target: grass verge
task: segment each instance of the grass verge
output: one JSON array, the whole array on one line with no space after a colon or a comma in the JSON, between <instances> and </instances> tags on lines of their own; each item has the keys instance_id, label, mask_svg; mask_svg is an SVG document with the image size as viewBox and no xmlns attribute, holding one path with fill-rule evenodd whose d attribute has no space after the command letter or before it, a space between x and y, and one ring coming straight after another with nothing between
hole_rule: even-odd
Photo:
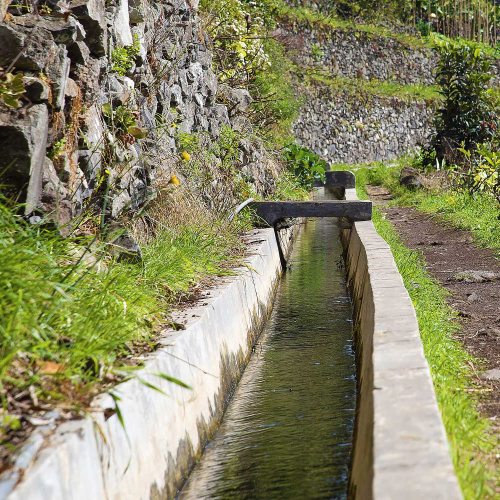
<instances>
[{"instance_id":1,"label":"grass verge","mask_svg":"<svg viewBox=\"0 0 500 500\"><path fill-rule=\"evenodd\" d=\"M340 92L347 90L351 92L364 93L370 95L375 95L387 97L395 97L412 101L416 99L432 102L437 101L441 99L437 86L427 86L418 84L412 85L404 85L392 82L373 80L368 81L355 78L339 77L333 77L319 73L311 72L306 75L310 81L315 81L323 83L329 86L332 90Z\"/></svg>"},{"instance_id":2,"label":"grass verge","mask_svg":"<svg viewBox=\"0 0 500 500\"><path fill-rule=\"evenodd\" d=\"M293 7L282 3L277 10L276 16L281 20L287 22L307 23L314 26L315 30L329 31L334 30L350 31L362 33L369 37L379 37L397 40L403 46L410 48L421 48L431 46L419 36L414 36L407 33L400 33L396 32L390 27L378 22L370 23L358 23L353 21L341 19L337 17L319 12L306 7Z\"/></svg>"},{"instance_id":3,"label":"grass verge","mask_svg":"<svg viewBox=\"0 0 500 500\"><path fill-rule=\"evenodd\" d=\"M155 230L145 238L143 261L137 264L119 262L107 252L106 244L96 237L62 238L57 231L29 225L3 201L0 205L0 361L0 444L8 449L10 432L21 429L33 414L56 407L76 413L83 411L92 397L108 385L123 380L123 373L130 365L141 366L133 356L139 352L153 349L156 336L169 322L169 313L182 298L191 294L194 286L211 277L231 273L231 269L241 262L244 246L238 235L248 226L243 222L228 223L226 218L217 217L205 211L190 212L190 217L180 213L174 224L167 225L150 216L146 223Z\"/></svg>"},{"instance_id":4,"label":"grass verge","mask_svg":"<svg viewBox=\"0 0 500 500\"><path fill-rule=\"evenodd\" d=\"M404 158L398 164L391 167L381 164L376 164L370 168L358 168L355 173L360 184L381 185L390 190L394 198L391 203L400 206L412 206L423 212L438 216L440 220L457 228L470 231L478 243L482 246L493 249L500 257L500 227L498 202L490 195L486 193L477 193L473 195L463 191L453 189L447 190L436 189L432 190L410 190L399 185L399 176L402 166L408 163Z\"/></svg>"},{"instance_id":5,"label":"grass verge","mask_svg":"<svg viewBox=\"0 0 500 500\"><path fill-rule=\"evenodd\" d=\"M454 335L459 327L456 321L456 314L447 303L447 291L431 278L426 269L424 258L420 252L409 249L402 243L393 227L375 206L373 221L378 232L389 244L399 270L415 307L425 354L430 366L437 398L448 437L455 468L465 499L495 498L494 488L500 486L493 454L498 450L498 439L493 435L489 422L477 412L478 399L477 392L470 392L474 387L474 364L478 362L464 350L461 344L454 339ZM434 207L436 213L442 213L446 198L437 198L409 192L398 185L396 174L398 168L390 168L380 165L374 169L360 168L356 171L358 196L362 199L368 199L365 187L367 183L383 184L393 187L396 192L396 201L415 204L416 199L422 196L419 209ZM477 207L468 207L463 199L454 212L448 212L450 222L457 221ZM491 216L488 209L480 215L487 221ZM479 207L488 202L477 200ZM469 218L466 226L473 222ZM490 231L484 235L486 241Z\"/></svg>"}]
</instances>

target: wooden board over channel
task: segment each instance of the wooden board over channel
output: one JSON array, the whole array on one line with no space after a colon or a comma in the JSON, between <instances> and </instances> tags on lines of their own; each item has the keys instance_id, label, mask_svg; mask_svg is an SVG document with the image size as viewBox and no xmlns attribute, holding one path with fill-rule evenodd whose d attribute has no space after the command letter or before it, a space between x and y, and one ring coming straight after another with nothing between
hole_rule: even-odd
<instances>
[{"instance_id":1,"label":"wooden board over channel","mask_svg":"<svg viewBox=\"0 0 500 500\"><path fill-rule=\"evenodd\" d=\"M255 202L250 205L256 212L258 216L271 226L274 226L279 220L289 218L312 217L338 217L347 218L350 222L365 221L371 220L372 216L372 202L368 201L350 201L343 200L337 201L271 202Z\"/></svg>"}]
</instances>

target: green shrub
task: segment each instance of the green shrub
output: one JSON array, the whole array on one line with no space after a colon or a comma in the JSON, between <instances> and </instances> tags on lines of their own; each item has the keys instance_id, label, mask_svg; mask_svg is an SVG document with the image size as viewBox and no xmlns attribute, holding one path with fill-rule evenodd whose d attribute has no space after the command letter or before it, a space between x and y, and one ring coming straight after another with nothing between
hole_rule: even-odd
<instances>
[{"instance_id":1,"label":"green shrub","mask_svg":"<svg viewBox=\"0 0 500 500\"><path fill-rule=\"evenodd\" d=\"M421 35L425 37L430 35L432 31L432 24L429 22L422 19L419 19L417 23L416 24L416 28L420 31Z\"/></svg>"},{"instance_id":2,"label":"green shrub","mask_svg":"<svg viewBox=\"0 0 500 500\"><path fill-rule=\"evenodd\" d=\"M436 152L438 160L447 159L454 156L454 151L462 144L467 150L477 144L493 140L496 136L499 123L498 117L495 111L493 98L489 89L488 84L492 77L490 62L485 58L482 50L476 43L472 42L451 40L437 35L433 35L435 47L440 57L438 65L437 80L443 100L443 104L436 112L435 118L436 134L433 140L433 146Z\"/></svg>"},{"instance_id":3,"label":"green shrub","mask_svg":"<svg viewBox=\"0 0 500 500\"><path fill-rule=\"evenodd\" d=\"M326 179L325 172L328 168L327 162L311 151L307 148L294 143L287 146L284 150L284 157L288 169L298 180L300 185L306 188L312 187L313 183L318 180L325 182Z\"/></svg>"},{"instance_id":4,"label":"green shrub","mask_svg":"<svg viewBox=\"0 0 500 500\"><path fill-rule=\"evenodd\" d=\"M200 6L205 22L205 28L214 41L214 65L220 81L233 87L246 88L254 100L250 110L249 117L259 135L268 141L270 147L281 146L289 141L291 124L297 115L299 107L299 102L294 93L291 83L291 74L294 66L287 57L285 48L268 34L276 25L276 15L283 6L281 0L201 0Z\"/></svg>"},{"instance_id":5,"label":"green shrub","mask_svg":"<svg viewBox=\"0 0 500 500\"><path fill-rule=\"evenodd\" d=\"M15 108L19 107L19 100L25 90L24 87L24 77L22 73L13 74L11 73L4 73L0 72L0 98L7 106Z\"/></svg>"},{"instance_id":6,"label":"green shrub","mask_svg":"<svg viewBox=\"0 0 500 500\"><path fill-rule=\"evenodd\" d=\"M135 139L144 139L147 135L147 129L139 127L137 123L137 116L138 114L129 108L121 105L113 108L110 103L105 103L101 108L103 114L108 124L115 135L123 140L127 135L131 136Z\"/></svg>"},{"instance_id":7,"label":"green shrub","mask_svg":"<svg viewBox=\"0 0 500 500\"><path fill-rule=\"evenodd\" d=\"M271 147L282 147L292 141L291 132L292 123L298 117L301 101L297 97L292 86L293 63L287 58L285 48L274 40L265 40L264 48L269 57L271 64L265 72L256 73L253 89L250 89L254 102L251 106L252 120L259 134L269 142Z\"/></svg>"},{"instance_id":8,"label":"green shrub","mask_svg":"<svg viewBox=\"0 0 500 500\"><path fill-rule=\"evenodd\" d=\"M500 152L496 150L492 150L490 144L478 144L474 150L468 150L464 148L457 149L463 156L464 168L453 170L452 175L454 179L458 183L458 187L466 190L471 194L478 192L483 192L493 194L500 202Z\"/></svg>"},{"instance_id":9,"label":"green shrub","mask_svg":"<svg viewBox=\"0 0 500 500\"><path fill-rule=\"evenodd\" d=\"M267 35L266 19L260 13L255 2L246 2L242 0L201 0L200 8L205 15L205 28L213 40L215 57L218 72L219 80L233 86L240 86L248 84L253 78L256 72L269 67L269 58L263 47L263 40Z\"/></svg>"}]
</instances>

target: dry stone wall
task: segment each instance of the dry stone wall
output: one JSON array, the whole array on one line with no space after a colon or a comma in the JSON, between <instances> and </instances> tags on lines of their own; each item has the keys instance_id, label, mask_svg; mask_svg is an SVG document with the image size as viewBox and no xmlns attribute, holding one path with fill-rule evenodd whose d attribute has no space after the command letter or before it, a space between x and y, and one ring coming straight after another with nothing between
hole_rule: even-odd
<instances>
[{"instance_id":1,"label":"dry stone wall","mask_svg":"<svg viewBox=\"0 0 500 500\"><path fill-rule=\"evenodd\" d=\"M320 82L323 78L316 79L305 77L299 91L305 103L300 116L294 125L294 134L300 143L308 147L331 163L354 163L391 160L420 146L427 144L433 132L432 120L436 102L379 94L363 85L367 81L389 82L399 85L433 85L437 58L429 48L409 44L399 38L391 38L351 28L334 29L321 23L307 23L289 19L282 21L277 36L290 46L293 59L304 75L311 73L326 76L326 80L333 80L335 86Z\"/></svg>"},{"instance_id":2,"label":"dry stone wall","mask_svg":"<svg viewBox=\"0 0 500 500\"><path fill-rule=\"evenodd\" d=\"M300 72L321 74L329 79L337 79L335 87L317 82L300 86L299 92L305 102L300 116L294 125L294 133L298 141L332 163L351 163L392 160L427 143L434 133L432 119L436 105L435 100L419 100L378 94L363 88L363 82L393 83L397 85L415 85L430 86L435 85L435 74L438 58L434 51L418 41L419 31L401 25L387 26L387 32L399 33L392 37L365 31L360 27L333 28L326 23L298 20L292 17L283 18L275 35L285 43ZM500 61L492 60L492 86L500 86ZM314 0L310 2L289 2L296 5L307 5L317 10L319 3Z\"/></svg>"},{"instance_id":3,"label":"dry stone wall","mask_svg":"<svg viewBox=\"0 0 500 500\"><path fill-rule=\"evenodd\" d=\"M96 204L102 204L104 190L109 198L106 208L108 218L118 218L124 211L139 207L150 195L156 177L173 173L179 157L175 136L180 133L203 135L208 142L217 140L224 126L248 131L249 123L243 116L251 102L249 94L242 90L225 89L224 98L229 107L216 101L219 91L217 77L212 70L212 57L209 38L202 28L195 0L163 0L156 2L145 0L47 0L39 14L26 14L23 6L11 5L4 20L0 22L0 67L24 74L26 90L20 109L12 109L0 102L0 170L4 173L2 182L12 184L17 192L21 187L27 203L27 213L37 209L57 213L58 224L63 226L72 218ZM242 140L240 147L240 170L254 183L255 191L263 194L272 187L271 165L258 143ZM146 138L138 140L128 133L130 123L147 132ZM105 117L102 105L109 105L114 110ZM120 67L120 56L126 60Z\"/></svg>"},{"instance_id":4,"label":"dry stone wall","mask_svg":"<svg viewBox=\"0 0 500 500\"><path fill-rule=\"evenodd\" d=\"M294 134L299 142L308 147L331 163L345 163L352 164L365 162L391 160L418 147L427 144L433 132L432 121L435 106L430 102L409 100L395 97L353 95L349 90L340 91L331 89L327 84L317 84L303 89L307 96L307 105L303 109L300 117L294 125Z\"/></svg>"},{"instance_id":5,"label":"dry stone wall","mask_svg":"<svg viewBox=\"0 0 500 500\"><path fill-rule=\"evenodd\" d=\"M316 68L328 73L332 76L363 79L388 81L404 84L434 85L434 69L438 60L432 50L424 46L415 46L398 38L392 38L367 32L354 27L334 29L319 22L313 24L289 19L282 22L277 32L279 37L291 44L296 50L294 58L298 65Z\"/></svg>"}]
</instances>

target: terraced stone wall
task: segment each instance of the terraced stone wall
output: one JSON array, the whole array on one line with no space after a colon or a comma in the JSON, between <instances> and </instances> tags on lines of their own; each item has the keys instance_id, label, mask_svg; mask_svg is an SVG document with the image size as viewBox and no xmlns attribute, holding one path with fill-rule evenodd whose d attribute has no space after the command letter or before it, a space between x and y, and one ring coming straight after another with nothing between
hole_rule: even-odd
<instances>
[{"instance_id":1,"label":"terraced stone wall","mask_svg":"<svg viewBox=\"0 0 500 500\"><path fill-rule=\"evenodd\" d=\"M306 87L308 105L303 108L300 118L294 125L294 133L298 141L311 149L331 163L342 163L353 164L374 161L392 160L423 145L428 144L433 132L432 122L435 103L395 97L368 95L341 89L333 89L326 84L318 84Z\"/></svg>"}]
</instances>

